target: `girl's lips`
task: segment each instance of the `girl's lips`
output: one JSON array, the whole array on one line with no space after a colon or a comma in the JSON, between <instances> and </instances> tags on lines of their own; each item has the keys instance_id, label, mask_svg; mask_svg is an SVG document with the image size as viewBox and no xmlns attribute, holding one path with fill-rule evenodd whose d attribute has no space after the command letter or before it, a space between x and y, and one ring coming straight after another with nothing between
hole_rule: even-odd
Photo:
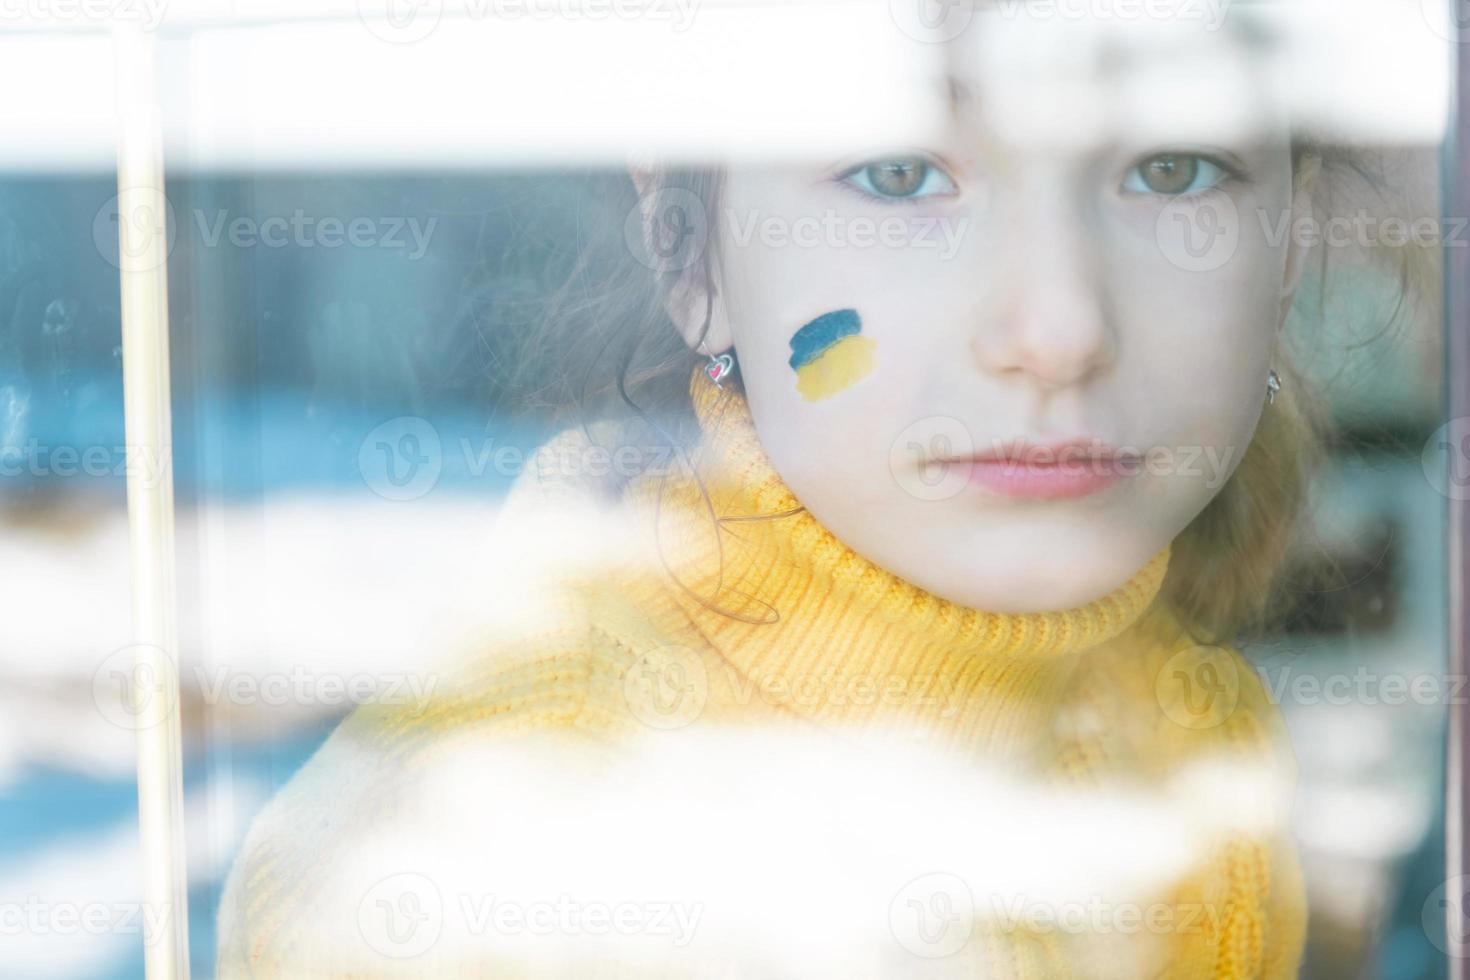
<instances>
[{"instance_id":1,"label":"girl's lips","mask_svg":"<svg viewBox=\"0 0 1470 980\"><path fill-rule=\"evenodd\" d=\"M1095 440L1074 440L1069 442L1044 445L1015 442L997 446L994 450L947 462L969 467L968 479L972 485L1001 496L1035 500L1058 500L1079 498L1098 492L1135 474L1141 461L1137 455L1123 452Z\"/></svg>"}]
</instances>

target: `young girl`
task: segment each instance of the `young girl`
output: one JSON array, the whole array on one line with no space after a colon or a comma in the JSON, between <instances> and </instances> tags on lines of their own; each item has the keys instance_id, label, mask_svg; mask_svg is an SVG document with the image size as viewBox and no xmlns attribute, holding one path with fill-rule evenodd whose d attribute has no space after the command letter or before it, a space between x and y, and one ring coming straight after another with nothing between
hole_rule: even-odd
<instances>
[{"instance_id":1,"label":"young girl","mask_svg":"<svg viewBox=\"0 0 1470 980\"><path fill-rule=\"evenodd\" d=\"M220 976L457 975L1292 977L1297 971L1307 918L1280 785L1292 769L1278 714L1234 644L1263 622L1316 444L1306 393L1280 339L1309 250L1266 230L1307 215L1330 158L1265 109L1246 126L1099 132L1088 99L1039 100L1036 113L999 111L1019 93L977 68L947 80L951 124L933 146L876 149L812 165L737 166L718 173L635 167L631 250L645 268L618 282L590 257L533 343L558 361L588 420L551 441L520 481L498 525L508 571L485 596L490 624L425 705L359 710L258 821L233 871L220 916ZM682 882L711 941L658 944L645 882ZM1024 880L1052 858L1057 868L1137 880L1067 891ZM786 892L840 920L791 924ZM617 896L641 901L641 929L617 930ZM825 837L851 843L832 864L811 857ZM1118 797L1157 802L1157 811L1108 809ZM646 741L658 744L657 764L628 767ZM531 901L541 896L571 902L581 917ZM802 774L796 785L770 777L787 765ZM575 879L598 896L556 893ZM512 895L520 918L497 915Z\"/></svg>"}]
</instances>

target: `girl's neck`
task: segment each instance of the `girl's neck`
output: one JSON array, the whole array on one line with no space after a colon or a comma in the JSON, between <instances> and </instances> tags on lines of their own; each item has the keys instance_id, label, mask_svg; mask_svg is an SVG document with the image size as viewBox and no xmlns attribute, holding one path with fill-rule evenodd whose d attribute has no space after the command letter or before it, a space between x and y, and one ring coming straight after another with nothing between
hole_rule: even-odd
<instances>
[{"instance_id":1,"label":"girl's neck","mask_svg":"<svg viewBox=\"0 0 1470 980\"><path fill-rule=\"evenodd\" d=\"M856 554L807 512L776 473L761 446L743 396L733 388L716 388L698 373L691 394L704 437L685 465L670 474L635 479L626 492L647 521L647 536L675 600L698 635L712 644L746 679L803 716L866 725L926 720L962 740L979 733L965 730L1005 723L997 701L1019 711L1047 701L1046 690L1063 679L1075 654L1114 640L1140 619L1160 591L1170 555L1166 548L1119 589L1079 609L1007 615L969 608L926 592Z\"/></svg>"}]
</instances>

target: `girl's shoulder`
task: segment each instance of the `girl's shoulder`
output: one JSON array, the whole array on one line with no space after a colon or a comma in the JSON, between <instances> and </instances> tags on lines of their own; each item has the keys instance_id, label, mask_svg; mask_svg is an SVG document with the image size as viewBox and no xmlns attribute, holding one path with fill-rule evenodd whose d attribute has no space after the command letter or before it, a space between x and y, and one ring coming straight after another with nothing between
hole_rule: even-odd
<instances>
[{"instance_id":1,"label":"girl's shoulder","mask_svg":"<svg viewBox=\"0 0 1470 980\"><path fill-rule=\"evenodd\" d=\"M461 576L457 594L445 599L463 619L410 656L413 696L362 705L347 717L252 822L225 885L220 914L220 976L310 974L313 967L333 976L350 965L314 959L330 950L361 946L352 922L323 921L321 916L357 907L351 896L371 894L376 882L359 878L364 865L388 875L388 864L361 860L364 853L398 851L403 828L440 827L443 814L505 814L511 798L502 791L529 767L549 765L564 773L580 767L593 776L615 757L624 738L648 732L665 702L644 692L642 677L671 645L661 626L606 583L625 581L611 565L625 560L626 523L618 503L620 475L600 464L599 439L610 434L595 427L563 431L540 447L517 479L485 540L484 560Z\"/></svg>"}]
</instances>

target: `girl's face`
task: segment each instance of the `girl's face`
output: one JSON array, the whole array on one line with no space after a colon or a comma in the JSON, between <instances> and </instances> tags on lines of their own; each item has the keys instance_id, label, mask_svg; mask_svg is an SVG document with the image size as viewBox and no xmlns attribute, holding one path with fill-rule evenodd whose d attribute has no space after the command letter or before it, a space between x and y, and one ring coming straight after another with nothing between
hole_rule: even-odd
<instances>
[{"instance_id":1,"label":"girl's face","mask_svg":"<svg viewBox=\"0 0 1470 980\"><path fill-rule=\"evenodd\" d=\"M720 257L707 350L734 350L758 432L777 470L811 513L855 551L918 586L964 605L1005 612L1068 608L1087 603L1120 586L1199 514L1238 465L1266 403L1268 374L1301 259L1281 229L1306 199L1295 191L1286 126L1194 127L1180 140L1147 125L1104 133L1079 87L999 79L960 78L952 88L953 122L939 145L880 149L811 167L731 170L716 209ZM688 337L699 339L705 303L688 297L670 307ZM1030 98L1029 113L1016 113L1016 96ZM1033 112L1046 126L1016 126Z\"/></svg>"}]
</instances>

